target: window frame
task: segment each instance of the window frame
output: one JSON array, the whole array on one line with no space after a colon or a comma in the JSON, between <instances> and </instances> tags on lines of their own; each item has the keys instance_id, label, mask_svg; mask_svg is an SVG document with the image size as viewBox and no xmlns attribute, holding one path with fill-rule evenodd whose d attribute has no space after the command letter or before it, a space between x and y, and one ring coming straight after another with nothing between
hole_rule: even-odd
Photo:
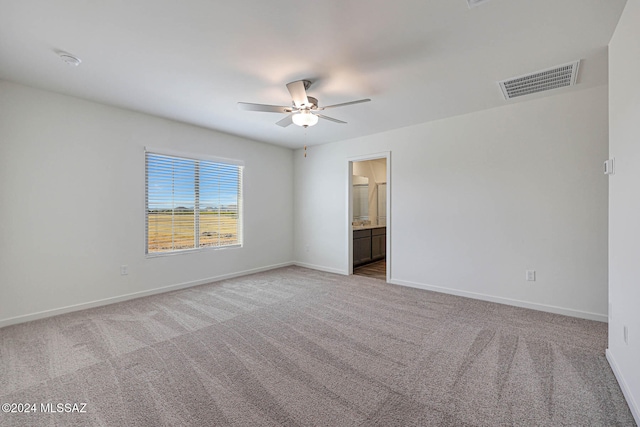
<instances>
[{"instance_id":1,"label":"window frame","mask_svg":"<svg viewBox=\"0 0 640 427\"><path fill-rule=\"evenodd\" d=\"M145 181L144 218L145 218L144 235L145 240L144 244L146 257L151 258L177 255L215 250L220 250L242 248L244 244L244 162L241 160L191 153L169 150L144 147L144 177ZM196 246L200 239L199 232L199 220L200 210L198 192L195 187L200 185L200 178L194 177L194 247L183 249L176 249L154 252L149 252L149 207L148 156L149 154L197 162L204 162L222 164L226 166L234 166L238 168L239 174L239 180L237 196L237 243L219 246L208 246L200 247Z\"/></svg>"}]
</instances>

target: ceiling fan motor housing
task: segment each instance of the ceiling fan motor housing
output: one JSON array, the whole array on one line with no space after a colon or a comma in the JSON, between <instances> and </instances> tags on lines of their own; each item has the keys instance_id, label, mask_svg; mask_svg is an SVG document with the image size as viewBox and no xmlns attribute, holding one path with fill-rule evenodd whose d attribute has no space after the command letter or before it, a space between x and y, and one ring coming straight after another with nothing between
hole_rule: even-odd
<instances>
[{"instance_id":1,"label":"ceiling fan motor housing","mask_svg":"<svg viewBox=\"0 0 640 427\"><path fill-rule=\"evenodd\" d=\"M318 108L318 101L316 98L309 96L307 96L309 109L310 109L314 110Z\"/></svg>"}]
</instances>

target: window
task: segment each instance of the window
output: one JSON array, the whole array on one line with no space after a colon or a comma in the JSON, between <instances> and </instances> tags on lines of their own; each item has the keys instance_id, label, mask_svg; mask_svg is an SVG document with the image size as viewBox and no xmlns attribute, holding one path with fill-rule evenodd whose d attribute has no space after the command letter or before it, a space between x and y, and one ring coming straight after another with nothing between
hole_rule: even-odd
<instances>
[{"instance_id":1,"label":"window","mask_svg":"<svg viewBox=\"0 0 640 427\"><path fill-rule=\"evenodd\" d=\"M242 246L242 185L243 165L230 161L223 161L199 159L154 153L146 151L146 254L172 253L203 248Z\"/></svg>"}]
</instances>

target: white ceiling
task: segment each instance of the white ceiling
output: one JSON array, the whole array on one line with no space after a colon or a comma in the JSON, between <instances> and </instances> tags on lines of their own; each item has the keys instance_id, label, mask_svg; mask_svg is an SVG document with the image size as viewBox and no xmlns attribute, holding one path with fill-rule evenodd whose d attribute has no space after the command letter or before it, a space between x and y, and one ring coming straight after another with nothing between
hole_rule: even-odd
<instances>
[{"instance_id":1,"label":"white ceiling","mask_svg":"<svg viewBox=\"0 0 640 427\"><path fill-rule=\"evenodd\" d=\"M607 84L607 46L626 0L492 0L470 9L465 0L237 0L115 0L96 2L81 0L0 0L0 78L288 147L299 147L347 139L543 96ZM373 102L327 110L327 115L349 122L345 125L322 120L308 130L292 125L284 129L274 124L285 115L238 110L237 101L283 105L292 104L285 83L301 79L314 81L308 93L318 99L321 106L370 97ZM497 81L577 60L582 59L577 86L507 101L502 97ZM68 66L54 53L57 49L67 51L83 59L79 67Z\"/></svg>"}]
</instances>

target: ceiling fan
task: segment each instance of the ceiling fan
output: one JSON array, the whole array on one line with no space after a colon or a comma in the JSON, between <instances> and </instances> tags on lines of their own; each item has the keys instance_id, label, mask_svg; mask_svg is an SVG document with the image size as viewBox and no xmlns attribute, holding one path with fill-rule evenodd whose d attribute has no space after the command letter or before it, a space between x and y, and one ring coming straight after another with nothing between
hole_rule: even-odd
<instances>
[{"instance_id":1,"label":"ceiling fan","mask_svg":"<svg viewBox=\"0 0 640 427\"><path fill-rule=\"evenodd\" d=\"M315 125L320 118L342 124L346 124L346 122L320 114L319 112L327 109L372 101L369 99L364 99L321 107L319 106L316 98L307 95L306 91L311 85L311 81L307 80L300 80L289 83L286 85L292 97L292 106L280 106L250 103L238 102L238 108L242 110L281 113L290 113L288 116L276 123L278 126L286 127L293 123L304 128Z\"/></svg>"}]
</instances>

